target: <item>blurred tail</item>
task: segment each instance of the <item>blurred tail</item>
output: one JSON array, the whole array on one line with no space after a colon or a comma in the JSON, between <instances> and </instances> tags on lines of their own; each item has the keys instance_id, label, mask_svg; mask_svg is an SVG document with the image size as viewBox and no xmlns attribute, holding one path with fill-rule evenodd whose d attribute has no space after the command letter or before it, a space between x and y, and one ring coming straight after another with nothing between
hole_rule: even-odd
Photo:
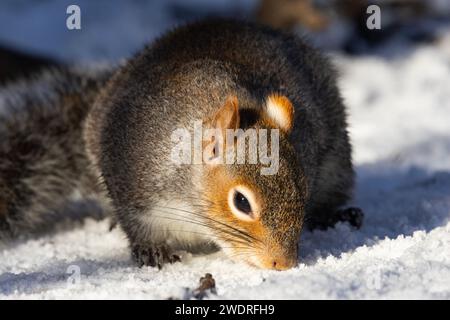
<instances>
[{"instance_id":1,"label":"blurred tail","mask_svg":"<svg viewBox=\"0 0 450 320\"><path fill-rule=\"evenodd\" d=\"M33 54L26 53L13 49L2 46L0 46L0 85L2 85L20 78L29 77L31 74L39 72L46 68L60 66L60 63L54 59L48 58Z\"/></svg>"},{"instance_id":2,"label":"blurred tail","mask_svg":"<svg viewBox=\"0 0 450 320\"><path fill-rule=\"evenodd\" d=\"M110 72L88 72L60 67L47 70L33 76L31 80L25 79L0 88L0 239L36 234L54 228L58 222L80 220L86 216L101 217L105 212L104 192L86 155L83 137L83 129L84 121L99 90L110 75Z\"/></svg>"}]
</instances>

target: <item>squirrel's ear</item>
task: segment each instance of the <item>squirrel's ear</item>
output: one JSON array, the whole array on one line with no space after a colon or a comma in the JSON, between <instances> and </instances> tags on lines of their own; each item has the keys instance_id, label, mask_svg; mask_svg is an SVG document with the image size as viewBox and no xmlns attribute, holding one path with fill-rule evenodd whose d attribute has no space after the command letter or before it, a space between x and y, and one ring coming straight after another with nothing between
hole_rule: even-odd
<instances>
[{"instance_id":1,"label":"squirrel's ear","mask_svg":"<svg viewBox=\"0 0 450 320\"><path fill-rule=\"evenodd\" d=\"M213 119L213 124L212 122L213 127L224 130L229 129L235 129L239 128L239 121L240 121L238 105L238 101L237 97L233 95L228 97L225 103L216 113Z\"/></svg>"},{"instance_id":2,"label":"squirrel's ear","mask_svg":"<svg viewBox=\"0 0 450 320\"><path fill-rule=\"evenodd\" d=\"M282 95L272 94L267 97L266 102L265 109L267 114L271 121L275 123L281 130L287 133L291 131L293 127L294 117L294 109L292 104L288 98Z\"/></svg>"},{"instance_id":3,"label":"squirrel's ear","mask_svg":"<svg viewBox=\"0 0 450 320\"><path fill-rule=\"evenodd\" d=\"M203 138L203 155L206 162L210 164L219 163L221 159L226 135L226 129L235 129L239 128L239 121L240 121L238 105L238 100L236 96L229 96L225 103L213 116L209 123L211 129L216 131L207 133ZM218 129L219 134L216 133Z\"/></svg>"}]
</instances>

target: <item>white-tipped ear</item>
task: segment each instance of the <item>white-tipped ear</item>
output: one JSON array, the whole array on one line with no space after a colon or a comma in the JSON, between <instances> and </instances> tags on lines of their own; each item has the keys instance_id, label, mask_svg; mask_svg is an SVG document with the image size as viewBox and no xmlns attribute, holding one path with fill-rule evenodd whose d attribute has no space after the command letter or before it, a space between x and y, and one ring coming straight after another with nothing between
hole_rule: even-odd
<instances>
[{"instance_id":1,"label":"white-tipped ear","mask_svg":"<svg viewBox=\"0 0 450 320\"><path fill-rule=\"evenodd\" d=\"M294 115L294 109L292 104L288 98L284 96L276 94L273 94L267 97L266 104L266 112L271 121L272 121L282 130L287 133L291 131L293 127Z\"/></svg>"}]
</instances>

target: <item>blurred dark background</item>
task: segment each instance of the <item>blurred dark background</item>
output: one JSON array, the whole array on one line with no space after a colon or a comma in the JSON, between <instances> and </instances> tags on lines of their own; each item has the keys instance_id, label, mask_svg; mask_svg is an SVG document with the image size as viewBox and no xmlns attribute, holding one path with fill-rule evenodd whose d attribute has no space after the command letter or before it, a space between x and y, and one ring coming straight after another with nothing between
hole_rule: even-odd
<instances>
[{"instance_id":1,"label":"blurred dark background","mask_svg":"<svg viewBox=\"0 0 450 320\"><path fill-rule=\"evenodd\" d=\"M316 46L326 51L338 52L348 55L361 55L365 54L382 55L387 57L401 55L418 43L428 43L439 42L443 30L448 29L450 20L450 0L380 0L376 1L360 0L190 0L117 1L105 0L90 1L86 0L71 1L63 0L1 0L0 5L0 83L4 83L48 66L68 62L116 61L125 58L168 29L178 24L209 16L234 17L256 20L274 27L289 30L306 36ZM70 30L66 27L67 7L73 3L81 8L81 30ZM381 30L369 30L366 25L367 20L370 15L366 12L368 5L379 5L381 12Z\"/></svg>"}]
</instances>

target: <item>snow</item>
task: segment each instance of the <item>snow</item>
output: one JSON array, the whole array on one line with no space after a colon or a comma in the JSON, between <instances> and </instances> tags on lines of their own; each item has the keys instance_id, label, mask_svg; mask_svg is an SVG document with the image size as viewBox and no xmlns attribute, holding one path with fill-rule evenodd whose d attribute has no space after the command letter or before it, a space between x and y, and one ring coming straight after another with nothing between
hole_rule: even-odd
<instances>
[{"instance_id":1,"label":"snow","mask_svg":"<svg viewBox=\"0 0 450 320\"><path fill-rule=\"evenodd\" d=\"M118 229L109 232L109 222L89 220L82 226L34 239L0 245L0 299L109 299L113 298L150 299L186 298L186 288L196 289L200 277L210 272L216 280L217 295L208 295L212 299L365 299L369 298L450 299L450 28L446 28L438 43L416 46L394 57L379 55L349 57L338 54L332 55L340 74L339 85L349 110L350 131L354 147L354 159L358 178L353 205L363 208L366 218L361 230L354 230L344 223L329 231L303 232L300 243L299 267L283 272L261 270L230 261L221 252L210 255L183 254L183 262L166 266L161 270L149 267L138 268L131 262L124 234ZM163 30L172 22L168 17L150 10L152 19L145 19L145 8L139 11L132 5L117 9L126 12L109 27L104 25L115 11L89 1L80 1L82 10L98 6L97 14L86 12L94 27L78 34L68 36L67 30L52 27L52 21L39 19L39 10L59 11L61 1L46 1L36 10L12 6L17 1L3 1L0 6L0 20L2 24L13 23L8 30L17 30L17 37L0 27L0 43L14 39L18 44L69 60L116 59L124 57ZM45 30L55 29L52 39L40 43L41 35L36 34L40 22ZM32 29L23 22L31 18ZM251 3L247 1L244 7L248 9ZM200 5L206 1L195 0Z\"/></svg>"}]
</instances>

